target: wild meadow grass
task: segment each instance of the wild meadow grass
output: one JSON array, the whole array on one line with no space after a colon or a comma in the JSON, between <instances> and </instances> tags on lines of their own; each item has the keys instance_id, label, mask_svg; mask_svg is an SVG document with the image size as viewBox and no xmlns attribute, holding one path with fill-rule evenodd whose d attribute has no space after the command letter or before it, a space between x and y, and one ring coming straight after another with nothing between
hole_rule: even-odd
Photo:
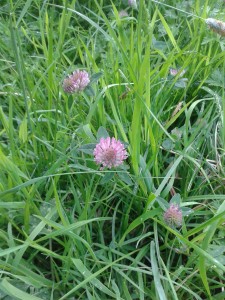
<instances>
[{"instance_id":1,"label":"wild meadow grass","mask_svg":"<svg viewBox=\"0 0 225 300\"><path fill-rule=\"evenodd\" d=\"M209 18L225 21L223 0L134 1L82 0L43 1L35 0L2 0L0 8L0 142L0 299L42 300L103 299L199 300L204 299L225 300L225 190L224 186L225 108L225 38L208 27L205 20ZM112 144L104 154L96 145L106 143L107 137L120 141L113 146L119 157L119 165L101 165L102 155L112 155ZM78 70L88 72L88 85L72 90L65 85L65 78Z\"/></svg>"}]
</instances>

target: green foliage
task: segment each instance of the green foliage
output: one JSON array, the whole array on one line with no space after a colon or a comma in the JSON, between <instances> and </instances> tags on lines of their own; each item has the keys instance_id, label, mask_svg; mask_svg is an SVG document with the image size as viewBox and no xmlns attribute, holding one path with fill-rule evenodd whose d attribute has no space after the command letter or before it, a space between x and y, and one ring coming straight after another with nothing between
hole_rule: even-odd
<instances>
[{"instance_id":1,"label":"green foliage","mask_svg":"<svg viewBox=\"0 0 225 300\"><path fill-rule=\"evenodd\" d=\"M224 38L209 30L204 20L209 17L224 20L224 1L174 1L137 0L137 9L132 9L126 1L85 1L79 0L67 1L11 0L2 1L0 11L0 71L0 225L0 299L18 299L62 300L67 299L172 299L224 299L225 244L224 240L225 204L224 174L225 120L224 74L225 66ZM122 141L130 155L120 168L107 170L99 168L94 161L93 150L101 137L114 137ZM86 70L90 76L90 83L83 92L69 95L62 90L63 79L77 69ZM179 203L183 214L183 226L178 230L168 227L163 220L163 214L170 202ZM121 17L120 10L126 10L127 16Z\"/></svg>"}]
</instances>

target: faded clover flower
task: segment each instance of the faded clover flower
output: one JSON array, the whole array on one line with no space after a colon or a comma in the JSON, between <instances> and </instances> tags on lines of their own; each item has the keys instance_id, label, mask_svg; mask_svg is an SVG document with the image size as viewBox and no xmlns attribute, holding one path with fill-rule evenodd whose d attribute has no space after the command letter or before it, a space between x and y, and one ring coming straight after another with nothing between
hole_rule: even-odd
<instances>
[{"instance_id":1,"label":"faded clover flower","mask_svg":"<svg viewBox=\"0 0 225 300\"><path fill-rule=\"evenodd\" d=\"M89 83L90 82L89 75L86 71L75 70L71 75L70 75L64 79L63 84L63 89L66 93L70 93L70 94L78 92L83 91Z\"/></svg>"},{"instance_id":2,"label":"faded clover flower","mask_svg":"<svg viewBox=\"0 0 225 300\"><path fill-rule=\"evenodd\" d=\"M181 77L186 73L186 70L182 70L182 71L179 69L170 68L169 71L170 75L174 77L174 75L175 77L178 73L180 78Z\"/></svg>"},{"instance_id":3,"label":"faded clover flower","mask_svg":"<svg viewBox=\"0 0 225 300\"><path fill-rule=\"evenodd\" d=\"M180 227L182 224L182 212L178 204L172 203L169 207L165 212L163 216L164 218L164 220L168 226L173 227Z\"/></svg>"},{"instance_id":4,"label":"faded clover flower","mask_svg":"<svg viewBox=\"0 0 225 300\"><path fill-rule=\"evenodd\" d=\"M128 14L126 10L121 10L121 12L120 10L118 14L120 18L128 17Z\"/></svg>"},{"instance_id":5,"label":"faded clover flower","mask_svg":"<svg viewBox=\"0 0 225 300\"><path fill-rule=\"evenodd\" d=\"M128 5L133 8L136 9L137 9L137 4L136 0L128 0Z\"/></svg>"},{"instance_id":6,"label":"faded clover flower","mask_svg":"<svg viewBox=\"0 0 225 300\"><path fill-rule=\"evenodd\" d=\"M212 18L209 18L205 20L206 24L208 25L210 29L219 34L222 36L225 36L225 23L216 19Z\"/></svg>"},{"instance_id":7,"label":"faded clover flower","mask_svg":"<svg viewBox=\"0 0 225 300\"><path fill-rule=\"evenodd\" d=\"M112 167L116 167L122 164L125 159L127 158L128 154L124 147L124 146L118 139L117 141L114 137L112 138L109 137L105 138L101 138L99 143L96 146L93 152L94 156L94 159L96 163L102 165L102 167L108 167L110 170Z\"/></svg>"}]
</instances>

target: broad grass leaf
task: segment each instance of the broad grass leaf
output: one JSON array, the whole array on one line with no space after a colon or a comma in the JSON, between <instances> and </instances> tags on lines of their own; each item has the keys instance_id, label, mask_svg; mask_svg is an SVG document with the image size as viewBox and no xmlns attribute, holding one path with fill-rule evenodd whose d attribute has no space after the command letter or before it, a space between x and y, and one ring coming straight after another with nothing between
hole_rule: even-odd
<instances>
[{"instance_id":1,"label":"broad grass leaf","mask_svg":"<svg viewBox=\"0 0 225 300\"><path fill-rule=\"evenodd\" d=\"M28 137L27 124L27 118L26 115L20 125L19 130L19 138L22 143L25 143L26 142Z\"/></svg>"},{"instance_id":2,"label":"broad grass leaf","mask_svg":"<svg viewBox=\"0 0 225 300\"><path fill-rule=\"evenodd\" d=\"M151 249L150 253L151 263L154 280L155 289L156 289L158 296L160 300L167 300L167 298L161 282L160 277L160 273L157 262L155 252L155 244L153 240L151 243Z\"/></svg>"},{"instance_id":3,"label":"broad grass leaf","mask_svg":"<svg viewBox=\"0 0 225 300\"><path fill-rule=\"evenodd\" d=\"M92 273L83 263L80 259L72 259L72 261L76 267L77 269L82 275L86 279L93 285L103 293L111 297L115 298L116 295L103 284L100 280L96 278L97 276Z\"/></svg>"},{"instance_id":4,"label":"broad grass leaf","mask_svg":"<svg viewBox=\"0 0 225 300\"><path fill-rule=\"evenodd\" d=\"M24 300L43 300L43 299L27 293L23 291L22 291L14 286L5 278L4 278L0 284L0 289L5 292L9 295L10 295L17 299Z\"/></svg>"}]
</instances>

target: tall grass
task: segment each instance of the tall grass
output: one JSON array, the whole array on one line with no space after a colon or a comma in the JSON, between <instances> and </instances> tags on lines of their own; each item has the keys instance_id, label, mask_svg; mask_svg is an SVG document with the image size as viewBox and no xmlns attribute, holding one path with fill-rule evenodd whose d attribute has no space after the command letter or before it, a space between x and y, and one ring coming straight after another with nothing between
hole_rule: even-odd
<instances>
[{"instance_id":1,"label":"tall grass","mask_svg":"<svg viewBox=\"0 0 225 300\"><path fill-rule=\"evenodd\" d=\"M225 143L224 116L224 39L208 29L205 23L207 17L225 20L222 1L138 1L137 9L132 9L126 1L66 1L11 0L2 2L0 10L0 54L0 94L1 98L0 115L0 212L1 216L0 243L0 299L38 300L89 299L150 299L154 300L175 299L224 299L225 243L224 147ZM121 169L100 169L94 160L93 148L100 138L107 135L125 142L129 156ZM69 95L62 90L62 80L76 69L86 70L91 75L91 84L85 92ZM171 201L179 202L183 213L183 222L180 228L170 228L162 216ZM129 15L121 19L120 12L124 8ZM177 75L173 75L172 69L178 70Z\"/></svg>"}]
</instances>

